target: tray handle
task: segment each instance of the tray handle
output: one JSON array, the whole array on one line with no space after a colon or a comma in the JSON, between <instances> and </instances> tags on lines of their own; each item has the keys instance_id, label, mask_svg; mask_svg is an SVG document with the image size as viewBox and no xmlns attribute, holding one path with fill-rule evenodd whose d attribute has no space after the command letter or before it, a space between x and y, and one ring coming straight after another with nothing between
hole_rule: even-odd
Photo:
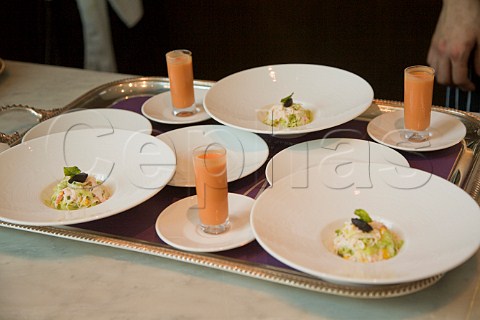
<instances>
[{"instance_id":1,"label":"tray handle","mask_svg":"<svg viewBox=\"0 0 480 320\"><path fill-rule=\"evenodd\" d=\"M459 154L453 166L449 176L449 181L462 188L463 188L466 182L472 167L474 158L474 151L467 146L464 140L462 142L462 147Z\"/></svg>"}]
</instances>

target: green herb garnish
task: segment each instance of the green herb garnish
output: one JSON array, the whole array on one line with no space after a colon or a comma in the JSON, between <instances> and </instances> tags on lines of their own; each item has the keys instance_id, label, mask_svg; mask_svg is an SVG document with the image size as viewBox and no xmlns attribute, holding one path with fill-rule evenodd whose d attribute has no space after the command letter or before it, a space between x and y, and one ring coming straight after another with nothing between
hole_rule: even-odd
<instances>
[{"instance_id":1,"label":"green herb garnish","mask_svg":"<svg viewBox=\"0 0 480 320\"><path fill-rule=\"evenodd\" d=\"M361 209L356 209L354 212L354 214L358 216L361 220L367 223L369 223L373 221L369 215L365 210Z\"/></svg>"},{"instance_id":2,"label":"green herb garnish","mask_svg":"<svg viewBox=\"0 0 480 320\"><path fill-rule=\"evenodd\" d=\"M76 175L81 173L81 171L78 167L74 166L70 167L64 167L64 176L68 176L72 177Z\"/></svg>"},{"instance_id":3,"label":"green herb garnish","mask_svg":"<svg viewBox=\"0 0 480 320\"><path fill-rule=\"evenodd\" d=\"M293 101L292 97L294 93L293 91L290 95L282 99L281 98L281 102L285 108L289 107L293 105Z\"/></svg>"},{"instance_id":4,"label":"green herb garnish","mask_svg":"<svg viewBox=\"0 0 480 320\"><path fill-rule=\"evenodd\" d=\"M68 183L78 182L83 183L85 182L88 176L88 174L86 173L81 172L81 171L78 167L74 166L72 167L64 167L64 175L70 177L70 180L69 178Z\"/></svg>"},{"instance_id":5,"label":"green herb garnish","mask_svg":"<svg viewBox=\"0 0 480 320\"><path fill-rule=\"evenodd\" d=\"M356 209L353 213L361 219L356 218L352 218L351 220L352 224L353 224L362 231L367 233L373 230L373 228L368 224L373 221L369 215L365 210L361 209Z\"/></svg>"}]
</instances>

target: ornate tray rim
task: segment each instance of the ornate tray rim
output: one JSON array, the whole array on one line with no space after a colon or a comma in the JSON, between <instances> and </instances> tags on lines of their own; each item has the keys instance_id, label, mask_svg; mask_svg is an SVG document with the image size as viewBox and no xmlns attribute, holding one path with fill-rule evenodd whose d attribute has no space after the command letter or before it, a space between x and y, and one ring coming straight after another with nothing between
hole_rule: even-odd
<instances>
[{"instance_id":1,"label":"ornate tray rim","mask_svg":"<svg viewBox=\"0 0 480 320\"><path fill-rule=\"evenodd\" d=\"M346 297L373 299L397 297L417 292L433 285L439 281L444 275L442 274L418 281L391 285L367 286L355 286L331 283L304 273L236 259L228 258L213 254L194 253L182 251L168 246L144 241L65 226L61 227L42 227L18 225L0 221L0 226L13 229L42 234L118 248L152 255L247 276L254 278L312 291ZM434 110L451 114L460 118L467 127L467 135L462 144L461 149L449 176L449 180L461 187L467 192L479 203L480 188L479 167L480 152L478 146L480 142L480 118L476 115L462 111L435 106ZM168 79L160 77L137 77L111 82L98 87L81 96L62 108L51 110L44 110L23 106L14 106L30 108L43 115L41 121L56 115L78 108L91 108L91 102L103 95L113 95L109 101L124 99L130 97L157 93L168 88ZM375 99L368 110L357 118L357 120L368 121L383 113L395 111L403 108L403 104L396 101ZM196 80L194 85L204 87L211 87L215 82ZM12 145L20 142L21 136L17 135Z\"/></svg>"}]
</instances>

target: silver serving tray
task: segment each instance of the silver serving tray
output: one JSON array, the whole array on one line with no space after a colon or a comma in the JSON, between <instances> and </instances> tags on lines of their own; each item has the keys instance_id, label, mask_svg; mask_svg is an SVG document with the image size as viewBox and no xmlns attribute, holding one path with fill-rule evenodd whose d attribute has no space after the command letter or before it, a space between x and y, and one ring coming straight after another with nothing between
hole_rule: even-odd
<instances>
[{"instance_id":1,"label":"silver serving tray","mask_svg":"<svg viewBox=\"0 0 480 320\"><path fill-rule=\"evenodd\" d=\"M12 105L0 107L0 128L8 128L0 130L0 143L6 143L11 146L18 144L25 133L31 128L39 123L57 115L68 112L72 112L76 110L98 108L107 108L120 101L134 97L143 96L152 96L169 90L169 85L168 78L158 77L142 77L138 78L125 79L105 84L93 89L65 106L61 108L45 110L23 105ZM195 86L201 88L208 88L212 86L214 82L197 80Z\"/></svg>"},{"instance_id":2,"label":"silver serving tray","mask_svg":"<svg viewBox=\"0 0 480 320\"><path fill-rule=\"evenodd\" d=\"M358 298L386 298L402 296L416 292L431 286L439 281L444 276L442 274L414 282L391 285L371 286L354 286L331 283L301 272L210 254L193 253L181 251L166 245L159 244L66 226L58 227L40 227L19 225L0 221L0 226L20 230L102 245L134 251L211 268L312 291L335 295ZM98 87L88 92L62 108L51 110L41 110L26 106L11 106L3 107L0 111L0 124L2 116L13 111L31 117L33 125L44 120L56 115L77 109L109 107L120 101L134 97L143 96L151 96L168 90L168 79L159 77L140 77L112 82ZM480 118L474 114L436 106L433 110L447 113L457 117L466 125L467 133L448 179L468 192L479 204L480 185L479 168ZM402 109L404 105L400 102L376 99L365 113L358 117L357 120L368 121L381 114ZM26 130L22 128L24 132L16 131L9 133L0 133L0 142L5 142L12 146L19 143ZM195 87L211 87L214 82L208 81L195 81Z\"/></svg>"}]
</instances>

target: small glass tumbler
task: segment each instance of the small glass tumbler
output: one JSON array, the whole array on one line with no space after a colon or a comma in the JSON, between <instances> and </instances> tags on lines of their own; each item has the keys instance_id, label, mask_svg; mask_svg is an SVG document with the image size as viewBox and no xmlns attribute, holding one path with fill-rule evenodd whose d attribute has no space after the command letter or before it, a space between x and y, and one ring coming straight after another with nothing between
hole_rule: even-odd
<instances>
[{"instance_id":1,"label":"small glass tumbler","mask_svg":"<svg viewBox=\"0 0 480 320\"><path fill-rule=\"evenodd\" d=\"M404 117L405 139L412 142L423 142L428 140L430 136L429 130L431 117L432 101L435 71L432 67L418 65L409 67L404 70Z\"/></svg>"},{"instance_id":2,"label":"small glass tumbler","mask_svg":"<svg viewBox=\"0 0 480 320\"><path fill-rule=\"evenodd\" d=\"M189 50L174 50L166 53L166 58L168 74L170 85L170 92L174 115L180 117L186 117L194 115L196 111L194 92L192 54Z\"/></svg>"},{"instance_id":3,"label":"small glass tumbler","mask_svg":"<svg viewBox=\"0 0 480 320\"><path fill-rule=\"evenodd\" d=\"M193 162L195 174L195 180L198 204L198 210L201 228L205 233L214 234L219 234L228 230L230 225L229 221L228 202L228 192L227 169L226 151L224 147L217 143L198 147L193 150Z\"/></svg>"}]
</instances>

